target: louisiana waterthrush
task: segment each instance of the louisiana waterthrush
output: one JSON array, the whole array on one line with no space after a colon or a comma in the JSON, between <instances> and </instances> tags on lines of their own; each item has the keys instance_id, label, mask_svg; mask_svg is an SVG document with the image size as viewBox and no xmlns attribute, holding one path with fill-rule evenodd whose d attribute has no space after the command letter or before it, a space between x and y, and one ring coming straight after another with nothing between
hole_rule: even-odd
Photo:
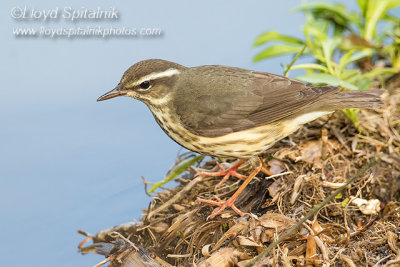
<instances>
[{"instance_id":1,"label":"louisiana waterthrush","mask_svg":"<svg viewBox=\"0 0 400 267\"><path fill-rule=\"evenodd\" d=\"M150 109L161 128L177 143L188 149L202 154L220 157L233 157L242 159L231 168L210 175L225 175L224 180L231 175L247 180L228 201L203 201L222 207L210 217L222 212L225 207L232 207L238 214L243 215L234 205L235 199L249 182L261 170L259 165L248 178L235 172L245 159L258 156L279 140L289 135L306 123L326 114L345 108L378 108L382 103L380 97L383 91L379 90L340 92L339 87L327 86L314 87L286 77L273 74L226 66L214 65L187 67L168 61L157 59L151 59L139 62L129 68L125 73L116 88L101 96L98 101L104 100L119 96L128 96L144 102Z\"/></svg>"}]
</instances>

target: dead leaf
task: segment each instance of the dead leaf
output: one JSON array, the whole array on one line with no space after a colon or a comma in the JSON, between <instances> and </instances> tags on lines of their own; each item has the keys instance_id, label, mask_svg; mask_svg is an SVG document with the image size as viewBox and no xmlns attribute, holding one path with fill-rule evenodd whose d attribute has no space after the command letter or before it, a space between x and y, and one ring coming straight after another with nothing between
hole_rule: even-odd
<instances>
[{"instance_id":1,"label":"dead leaf","mask_svg":"<svg viewBox=\"0 0 400 267\"><path fill-rule=\"evenodd\" d=\"M164 233L169 227L170 226L166 223L164 222L160 222L156 224L154 224L156 225L149 227L157 233Z\"/></svg>"},{"instance_id":2,"label":"dead leaf","mask_svg":"<svg viewBox=\"0 0 400 267\"><path fill-rule=\"evenodd\" d=\"M341 45L345 50L358 49L367 48L371 48L375 47L374 44L364 38L360 36L355 34L350 34L352 35L345 36Z\"/></svg>"},{"instance_id":3,"label":"dead leaf","mask_svg":"<svg viewBox=\"0 0 400 267\"><path fill-rule=\"evenodd\" d=\"M252 266L255 267L260 267L269 266L273 266L273 259L269 258L263 258L254 265ZM250 263L251 259L247 260L241 261L236 265L239 267L244 267L248 264Z\"/></svg>"},{"instance_id":4,"label":"dead leaf","mask_svg":"<svg viewBox=\"0 0 400 267\"><path fill-rule=\"evenodd\" d=\"M210 252L211 248L211 244L206 244L208 245L203 246L202 251L202 255L206 257L210 257L211 256Z\"/></svg>"},{"instance_id":5,"label":"dead leaf","mask_svg":"<svg viewBox=\"0 0 400 267\"><path fill-rule=\"evenodd\" d=\"M323 183L322 181L322 186L331 188L335 189L339 188L344 185L346 184L344 183L337 183L325 181Z\"/></svg>"},{"instance_id":6,"label":"dead leaf","mask_svg":"<svg viewBox=\"0 0 400 267\"><path fill-rule=\"evenodd\" d=\"M223 235L216 244L215 247L215 248L219 248L225 241L226 240L230 238L235 237L240 234L247 231L249 226L248 222L246 221L240 221L240 222L234 225L226 232Z\"/></svg>"},{"instance_id":7,"label":"dead leaf","mask_svg":"<svg viewBox=\"0 0 400 267\"><path fill-rule=\"evenodd\" d=\"M297 150L293 151L293 149L288 148L284 148L280 150L274 155L275 157L283 159L287 157L288 158L293 161L295 161L298 156L299 156L298 152L300 151Z\"/></svg>"},{"instance_id":8,"label":"dead leaf","mask_svg":"<svg viewBox=\"0 0 400 267\"><path fill-rule=\"evenodd\" d=\"M398 238L396 234L390 231L388 231L387 234L387 242L389 246L395 254L396 253L400 253L399 247L397 245Z\"/></svg>"},{"instance_id":9,"label":"dead leaf","mask_svg":"<svg viewBox=\"0 0 400 267\"><path fill-rule=\"evenodd\" d=\"M183 206L178 204L172 204L172 206L174 210L179 212L182 211L186 210L186 207Z\"/></svg>"},{"instance_id":10,"label":"dead leaf","mask_svg":"<svg viewBox=\"0 0 400 267\"><path fill-rule=\"evenodd\" d=\"M312 163L316 161L321 159L322 155L322 142L320 141L310 141L301 145L301 155L300 159L307 162Z\"/></svg>"},{"instance_id":11,"label":"dead leaf","mask_svg":"<svg viewBox=\"0 0 400 267\"><path fill-rule=\"evenodd\" d=\"M381 202L377 199L366 200L364 199L351 197L352 204L355 204L360 210L363 214L368 215L374 215L381 211Z\"/></svg>"},{"instance_id":12,"label":"dead leaf","mask_svg":"<svg viewBox=\"0 0 400 267\"><path fill-rule=\"evenodd\" d=\"M304 243L300 245L294 248L294 249L289 252L288 256L297 256L304 255L305 250L306 252L306 246L308 246Z\"/></svg>"},{"instance_id":13,"label":"dead leaf","mask_svg":"<svg viewBox=\"0 0 400 267\"><path fill-rule=\"evenodd\" d=\"M314 235L317 235L324 230L320 225L317 220L315 220L312 225L311 227L312 231L313 229Z\"/></svg>"},{"instance_id":14,"label":"dead leaf","mask_svg":"<svg viewBox=\"0 0 400 267\"><path fill-rule=\"evenodd\" d=\"M307 238L306 257L306 266L312 266L314 265L314 261L317 257L317 252L316 243L313 236L312 235L308 235Z\"/></svg>"},{"instance_id":15,"label":"dead leaf","mask_svg":"<svg viewBox=\"0 0 400 267\"><path fill-rule=\"evenodd\" d=\"M260 238L262 243L265 243L273 241L274 236L275 232L275 230L269 229L263 231Z\"/></svg>"},{"instance_id":16,"label":"dead leaf","mask_svg":"<svg viewBox=\"0 0 400 267\"><path fill-rule=\"evenodd\" d=\"M260 247L261 245L256 242L250 237L238 236L238 241L241 246L254 247Z\"/></svg>"},{"instance_id":17,"label":"dead leaf","mask_svg":"<svg viewBox=\"0 0 400 267\"><path fill-rule=\"evenodd\" d=\"M235 266L238 262L239 256L240 258L243 253L233 248L222 248L215 252L207 259L198 264L198 267L206 267L213 266L228 267Z\"/></svg>"},{"instance_id":18,"label":"dead leaf","mask_svg":"<svg viewBox=\"0 0 400 267\"><path fill-rule=\"evenodd\" d=\"M283 172L287 169L286 168L283 162L279 160L275 159L273 159L268 162L268 163L270 167L269 171L274 174L278 174Z\"/></svg>"},{"instance_id":19,"label":"dead leaf","mask_svg":"<svg viewBox=\"0 0 400 267\"><path fill-rule=\"evenodd\" d=\"M283 187L282 179L280 178L275 181L268 187L268 191L271 197L274 198L278 193L280 191L284 188Z\"/></svg>"},{"instance_id":20,"label":"dead leaf","mask_svg":"<svg viewBox=\"0 0 400 267\"><path fill-rule=\"evenodd\" d=\"M305 175L301 175L297 177L294 184L292 194L290 200L290 204L293 205L297 199L300 193L300 191L302 187L304 178L307 176Z\"/></svg>"},{"instance_id":21,"label":"dead leaf","mask_svg":"<svg viewBox=\"0 0 400 267\"><path fill-rule=\"evenodd\" d=\"M323 167L322 163L322 159L325 158L330 154L331 154L340 147L340 143L335 140L327 140L327 136L324 140L313 141L309 141L301 145L300 151L302 155L295 160L302 160L309 163L313 163L315 168L321 168Z\"/></svg>"},{"instance_id":22,"label":"dead leaf","mask_svg":"<svg viewBox=\"0 0 400 267\"><path fill-rule=\"evenodd\" d=\"M284 215L276 213L269 213L262 215L259 219L260 223L263 227L268 228L278 229L278 231L283 228L286 229L291 227L295 223L294 220Z\"/></svg>"}]
</instances>

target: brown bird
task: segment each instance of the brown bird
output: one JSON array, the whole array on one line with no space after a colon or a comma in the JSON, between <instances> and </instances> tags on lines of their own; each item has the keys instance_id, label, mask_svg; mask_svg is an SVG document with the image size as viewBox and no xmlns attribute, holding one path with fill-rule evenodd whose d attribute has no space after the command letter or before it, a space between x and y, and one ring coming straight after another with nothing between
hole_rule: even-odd
<instances>
[{"instance_id":1,"label":"brown bird","mask_svg":"<svg viewBox=\"0 0 400 267\"><path fill-rule=\"evenodd\" d=\"M101 96L98 101L104 100L119 96L127 96L140 100L148 106L157 122L167 135L183 147L201 154L225 158L232 157L240 159L233 167L216 173L202 173L202 175L225 176L223 181L232 175L246 180L228 201L198 200L220 206L210 217L220 214L226 207L230 207L240 215L244 214L234 206L234 201L252 179L262 168L261 164L247 177L236 172L240 165L250 158L259 156L276 142L294 132L304 124L326 114L346 108L377 108L382 104L380 97L382 90L340 92L340 88L331 86L314 87L283 76L233 67L214 65L187 67L168 61L157 59L140 61L128 69L115 89Z\"/></svg>"}]
</instances>

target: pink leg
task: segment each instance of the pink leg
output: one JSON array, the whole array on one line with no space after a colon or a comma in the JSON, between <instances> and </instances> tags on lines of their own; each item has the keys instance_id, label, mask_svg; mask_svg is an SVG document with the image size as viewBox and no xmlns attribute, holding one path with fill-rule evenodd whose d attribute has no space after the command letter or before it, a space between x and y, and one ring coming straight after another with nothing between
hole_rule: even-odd
<instances>
[{"instance_id":1,"label":"pink leg","mask_svg":"<svg viewBox=\"0 0 400 267\"><path fill-rule=\"evenodd\" d=\"M212 177L220 176L224 176L223 179L215 186L217 187L221 186L230 176L233 176L243 180L247 179L247 177L238 173L237 172L238 168L247 160L245 159L241 159L240 161L233 166L227 169L224 169L217 161L217 164L220 170L219 172L200 172L199 175L204 176L214 176Z\"/></svg>"},{"instance_id":2,"label":"pink leg","mask_svg":"<svg viewBox=\"0 0 400 267\"><path fill-rule=\"evenodd\" d=\"M262 167L261 162L246 179L242 185L239 188L227 201L224 202L216 196L214 197L218 200L216 201L201 199L196 200L199 202L206 203L213 205L219 206L220 208L212 213L209 217L212 218L222 213L226 207L228 207L232 208L235 212L241 216L245 214L237 208L234 204L235 201L240 194L250 182L260 171Z\"/></svg>"}]
</instances>

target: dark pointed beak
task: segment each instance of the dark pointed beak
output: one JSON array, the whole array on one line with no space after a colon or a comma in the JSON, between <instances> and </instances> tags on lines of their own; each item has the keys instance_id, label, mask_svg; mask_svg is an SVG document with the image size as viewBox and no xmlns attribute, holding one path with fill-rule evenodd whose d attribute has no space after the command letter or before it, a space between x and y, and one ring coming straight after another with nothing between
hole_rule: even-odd
<instances>
[{"instance_id":1,"label":"dark pointed beak","mask_svg":"<svg viewBox=\"0 0 400 267\"><path fill-rule=\"evenodd\" d=\"M101 101L113 98L118 96L122 96L126 95L127 90L121 90L120 86L119 85L112 90L106 93L98 98L97 101Z\"/></svg>"}]
</instances>

